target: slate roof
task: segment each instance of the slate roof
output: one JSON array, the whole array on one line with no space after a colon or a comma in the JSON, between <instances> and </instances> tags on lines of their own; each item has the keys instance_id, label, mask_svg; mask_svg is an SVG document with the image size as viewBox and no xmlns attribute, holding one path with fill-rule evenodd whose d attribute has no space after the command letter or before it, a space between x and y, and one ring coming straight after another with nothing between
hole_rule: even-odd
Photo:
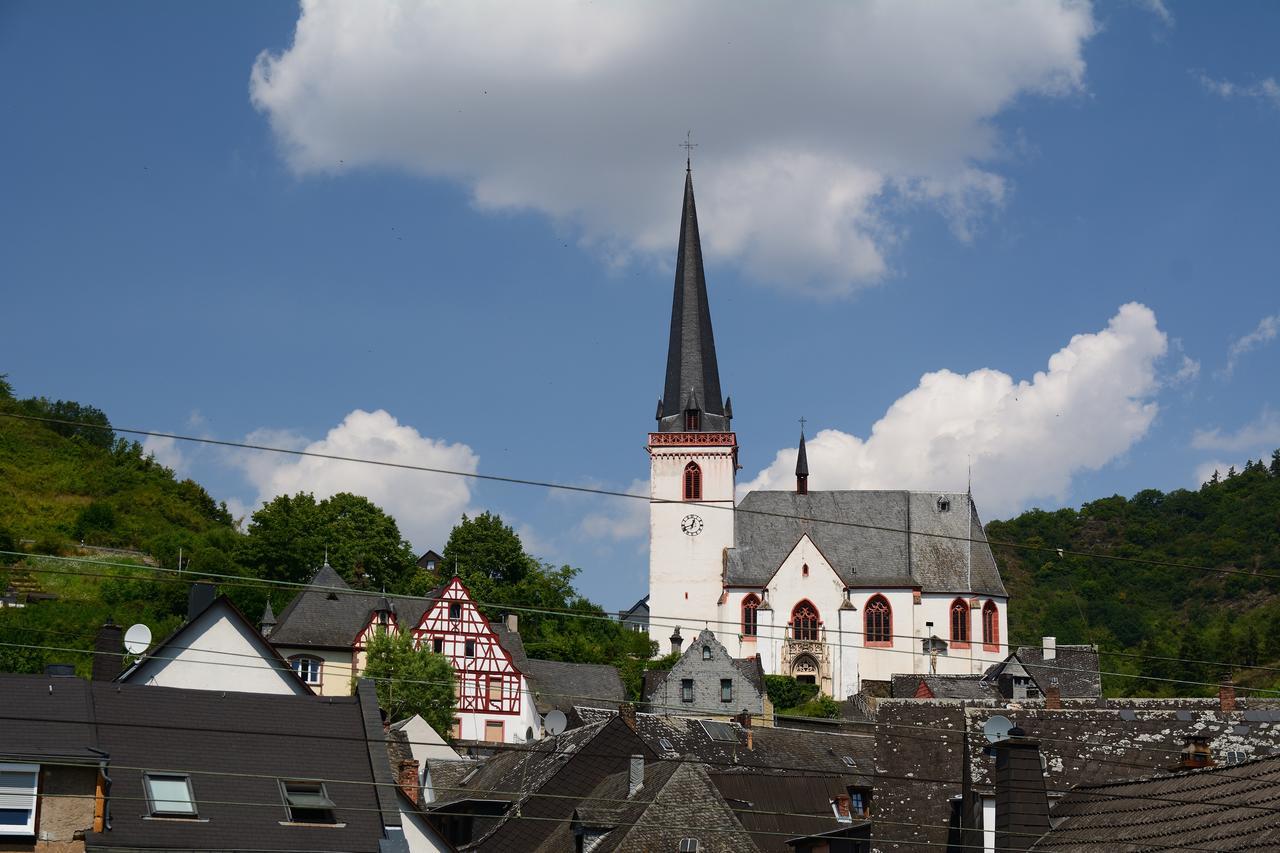
<instances>
[{"instance_id":1,"label":"slate roof","mask_svg":"<svg viewBox=\"0 0 1280 853\"><path fill-rule=\"evenodd\" d=\"M555 708L568 713L576 705L588 701L595 703L615 702L620 703L626 701L626 692L617 668L612 666L531 659L526 659L521 667L535 693L536 706L540 714L544 714Z\"/></svg>"},{"instance_id":2,"label":"slate roof","mask_svg":"<svg viewBox=\"0 0 1280 853\"><path fill-rule=\"evenodd\" d=\"M96 764L99 757L90 749L97 746L97 733L94 724L93 705L88 682L72 677L5 674L0 677L0 760L18 760L32 758L52 758L85 759Z\"/></svg>"},{"instance_id":3,"label":"slate roof","mask_svg":"<svg viewBox=\"0 0 1280 853\"><path fill-rule=\"evenodd\" d=\"M725 582L730 585L763 587L806 533L847 586L882 587L919 587L923 592L966 593L1007 596L980 521L969 495L962 493L919 492L866 490L862 491L817 491L802 495L789 491L753 491L744 496L735 515L735 546L725 553ZM939 511L939 500L949 501L949 511Z\"/></svg>"},{"instance_id":4,"label":"slate roof","mask_svg":"<svg viewBox=\"0 0 1280 853\"><path fill-rule=\"evenodd\" d=\"M997 700L1001 697L994 683L984 680L984 676L974 675L898 674L893 674L892 679L892 698L916 699L921 683L927 686L932 698L941 699L964 699L968 700L985 699Z\"/></svg>"},{"instance_id":5,"label":"slate roof","mask_svg":"<svg viewBox=\"0 0 1280 853\"><path fill-rule=\"evenodd\" d=\"M1280 822L1275 818L1280 805L1280 756L1272 756L1232 765L1159 776L1115 784L1078 787L1058 803L1053 811L1054 827L1031 848L1036 851L1059 851L1063 853L1132 853L1169 848L1191 848L1220 851L1280 849Z\"/></svg>"},{"instance_id":6,"label":"slate roof","mask_svg":"<svg viewBox=\"0 0 1280 853\"><path fill-rule=\"evenodd\" d=\"M764 773L730 772L712 772L707 773L713 784L732 809L737 820L748 830L757 848L770 853L791 853L792 848L786 843L788 838L815 835L839 829L845 826L836 819L831 802L838 796L848 794L848 783L844 777L817 774L789 777L783 782Z\"/></svg>"},{"instance_id":7,"label":"slate roof","mask_svg":"<svg viewBox=\"0 0 1280 853\"><path fill-rule=\"evenodd\" d=\"M691 174L687 172L677 254L668 354L664 391L658 412L660 432L684 432L684 410L691 396L701 411L700 432L728 432L729 423L722 397L707 293Z\"/></svg>"},{"instance_id":8,"label":"slate roof","mask_svg":"<svg viewBox=\"0 0 1280 853\"><path fill-rule=\"evenodd\" d=\"M359 633L367 624L379 597L365 592L353 590L327 562L311 580L310 585L297 595L279 615L277 624L269 638L275 646L350 649ZM395 612L398 623L403 626L416 626L438 593L436 589L425 598L386 595Z\"/></svg>"},{"instance_id":9,"label":"slate roof","mask_svg":"<svg viewBox=\"0 0 1280 853\"><path fill-rule=\"evenodd\" d=\"M700 850L709 853L753 853L758 850L728 804L710 781L706 769L696 764L679 763L666 784L654 794L652 802L613 850L619 853L647 853L658 850L677 850L681 838L697 838Z\"/></svg>"},{"instance_id":10,"label":"slate roof","mask_svg":"<svg viewBox=\"0 0 1280 853\"><path fill-rule=\"evenodd\" d=\"M1043 647L1020 647L1013 653L1035 683L1042 694L1047 693L1052 678L1056 678L1061 698L1096 698L1102 695L1099 654L1092 645L1063 645L1057 647L1056 656L1053 660L1045 662Z\"/></svg>"}]
</instances>

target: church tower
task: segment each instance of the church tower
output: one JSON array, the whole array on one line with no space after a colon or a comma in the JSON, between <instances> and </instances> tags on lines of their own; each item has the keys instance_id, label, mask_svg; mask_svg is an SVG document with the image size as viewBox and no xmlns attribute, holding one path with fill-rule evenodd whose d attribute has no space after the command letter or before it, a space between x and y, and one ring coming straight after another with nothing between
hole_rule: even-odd
<instances>
[{"instance_id":1,"label":"church tower","mask_svg":"<svg viewBox=\"0 0 1280 853\"><path fill-rule=\"evenodd\" d=\"M724 550L733 546L737 444L731 428L732 402L722 398L704 272L691 174L687 170L676 267L669 344L664 391L656 409L657 431L649 434L647 448L651 463L650 562L650 634L665 654L667 639L678 625L683 636L694 637L706 626L719 633L724 627L706 622L715 619L723 590L722 573Z\"/></svg>"}]
</instances>

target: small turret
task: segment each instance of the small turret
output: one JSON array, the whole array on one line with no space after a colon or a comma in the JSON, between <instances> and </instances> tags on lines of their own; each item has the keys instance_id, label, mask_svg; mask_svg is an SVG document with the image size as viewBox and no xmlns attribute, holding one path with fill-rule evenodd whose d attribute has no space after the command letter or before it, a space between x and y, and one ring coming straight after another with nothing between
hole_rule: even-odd
<instances>
[{"instance_id":1,"label":"small turret","mask_svg":"<svg viewBox=\"0 0 1280 853\"><path fill-rule=\"evenodd\" d=\"M259 623L261 633L264 638L269 638L278 623L269 598L268 599Z\"/></svg>"},{"instance_id":2,"label":"small turret","mask_svg":"<svg viewBox=\"0 0 1280 853\"><path fill-rule=\"evenodd\" d=\"M806 444L804 433L802 428L799 445L799 448L795 472L796 478L796 494L803 495L808 495L808 480L809 472L807 460Z\"/></svg>"}]
</instances>

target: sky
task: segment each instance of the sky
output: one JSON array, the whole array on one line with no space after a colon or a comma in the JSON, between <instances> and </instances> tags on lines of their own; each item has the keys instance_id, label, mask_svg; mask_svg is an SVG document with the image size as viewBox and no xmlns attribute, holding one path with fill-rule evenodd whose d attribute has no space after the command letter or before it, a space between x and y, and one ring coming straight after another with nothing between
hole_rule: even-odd
<instances>
[{"instance_id":1,"label":"sky","mask_svg":"<svg viewBox=\"0 0 1280 853\"><path fill-rule=\"evenodd\" d=\"M10 2L0 5L0 367L19 393L96 404L119 426L638 493L647 490L646 436L662 386L688 132L723 388L733 397L741 489L790 487L800 417L805 417L812 488L964 489L969 480L984 521L1150 489L1196 488L1209 474L1280 448L1280 238L1280 4L1158 2L856 2L743 6L733 2L286 3L241 1L214 4ZM581 591L611 610L627 607L647 591L647 505L639 501L152 439L147 449L245 517L277 493L356 491L389 510L417 549L440 548L462 513L499 512L541 559L581 567Z\"/></svg>"}]
</instances>

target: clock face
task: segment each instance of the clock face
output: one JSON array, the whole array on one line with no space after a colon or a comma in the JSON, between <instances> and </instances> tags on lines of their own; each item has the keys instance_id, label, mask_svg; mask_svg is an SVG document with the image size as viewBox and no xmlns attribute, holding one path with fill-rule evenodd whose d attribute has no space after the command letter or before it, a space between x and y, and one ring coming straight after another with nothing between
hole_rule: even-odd
<instances>
[{"instance_id":1,"label":"clock face","mask_svg":"<svg viewBox=\"0 0 1280 853\"><path fill-rule=\"evenodd\" d=\"M681 528L683 532L690 536L696 536L702 531L704 524L703 520L696 514L688 514L681 521Z\"/></svg>"}]
</instances>

